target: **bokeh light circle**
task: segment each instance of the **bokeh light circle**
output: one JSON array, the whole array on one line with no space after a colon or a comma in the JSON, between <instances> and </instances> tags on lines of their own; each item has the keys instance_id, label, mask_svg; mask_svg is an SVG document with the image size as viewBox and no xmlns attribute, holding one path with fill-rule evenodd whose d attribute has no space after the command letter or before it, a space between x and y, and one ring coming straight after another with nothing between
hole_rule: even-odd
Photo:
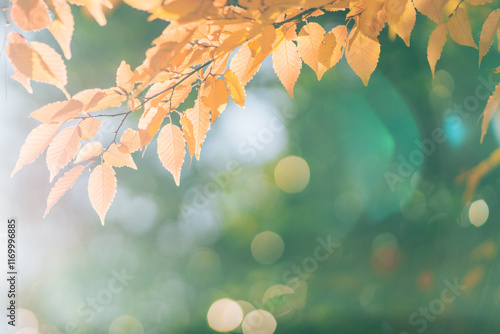
<instances>
[{"instance_id":1,"label":"bokeh light circle","mask_svg":"<svg viewBox=\"0 0 500 334\"><path fill-rule=\"evenodd\" d=\"M275 319L272 314L266 311L262 310L256 310L251 312L246 315L243 321L242 328L244 334L271 334L275 331L277 324Z\"/></svg>"},{"instance_id":2,"label":"bokeh light circle","mask_svg":"<svg viewBox=\"0 0 500 334\"><path fill-rule=\"evenodd\" d=\"M224 298L216 301L212 304L208 312L207 317L208 322L210 327L215 330L219 332L227 332L231 331L235 329L239 326L243 319L243 311L240 305L236 302L230 299Z\"/></svg>"},{"instance_id":3,"label":"bokeh light circle","mask_svg":"<svg viewBox=\"0 0 500 334\"><path fill-rule=\"evenodd\" d=\"M473 225L477 227L481 226L487 221L489 214L489 209L487 203L483 200L477 200L470 205L469 212L469 217L470 221Z\"/></svg>"},{"instance_id":4,"label":"bokeh light circle","mask_svg":"<svg viewBox=\"0 0 500 334\"><path fill-rule=\"evenodd\" d=\"M251 244L251 251L253 256L255 260L262 264L270 264L274 262L280 258L284 250L284 242L282 238L277 234L273 232L269 231L265 231L256 235L253 240Z\"/></svg>"},{"instance_id":5,"label":"bokeh light circle","mask_svg":"<svg viewBox=\"0 0 500 334\"><path fill-rule=\"evenodd\" d=\"M288 156L279 161L274 170L275 181L278 187L283 191L287 193L298 193L304 190L309 183L310 175L309 166L305 160L296 156Z\"/></svg>"}]
</instances>

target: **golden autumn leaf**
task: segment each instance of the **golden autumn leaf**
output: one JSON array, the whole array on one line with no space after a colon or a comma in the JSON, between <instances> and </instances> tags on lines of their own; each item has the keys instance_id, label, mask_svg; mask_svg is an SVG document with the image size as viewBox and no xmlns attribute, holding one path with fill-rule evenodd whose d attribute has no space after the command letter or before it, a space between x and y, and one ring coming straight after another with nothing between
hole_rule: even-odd
<instances>
[{"instance_id":1,"label":"golden autumn leaf","mask_svg":"<svg viewBox=\"0 0 500 334\"><path fill-rule=\"evenodd\" d=\"M243 85L239 80L236 75L232 70L228 69L224 75L224 78L228 88L228 90L234 102L242 107L244 107L245 100L246 94Z\"/></svg>"},{"instance_id":2,"label":"golden autumn leaf","mask_svg":"<svg viewBox=\"0 0 500 334\"><path fill-rule=\"evenodd\" d=\"M32 42L29 46L24 38L19 33L11 33L6 37L9 43L6 47L7 55L14 68L15 72L12 78L24 85L28 92L32 93L30 82L32 80L52 84L60 89L68 96L64 87L67 83L67 78L66 67L62 58L58 53L49 46L43 43L37 42Z\"/></svg>"},{"instance_id":3,"label":"golden autumn leaf","mask_svg":"<svg viewBox=\"0 0 500 334\"><path fill-rule=\"evenodd\" d=\"M126 146L126 152L122 149L123 146L119 148L122 152L127 153L131 153L136 151L140 149L141 145L140 139L138 131L129 128L129 129L125 130L122 135L120 141L122 145Z\"/></svg>"},{"instance_id":4,"label":"golden autumn leaf","mask_svg":"<svg viewBox=\"0 0 500 334\"><path fill-rule=\"evenodd\" d=\"M481 32L479 46L479 67L481 64L482 58L487 54L491 47L493 43L495 34L499 29L500 15L500 9L497 9L490 14L484 23Z\"/></svg>"},{"instance_id":5,"label":"golden autumn leaf","mask_svg":"<svg viewBox=\"0 0 500 334\"><path fill-rule=\"evenodd\" d=\"M12 172L11 177L20 169L25 165L32 163L46 149L56 134L60 127L60 124L42 124L32 130L28 135L20 151L20 155Z\"/></svg>"},{"instance_id":6,"label":"golden autumn leaf","mask_svg":"<svg viewBox=\"0 0 500 334\"><path fill-rule=\"evenodd\" d=\"M157 108L151 108L143 113L139 121L138 130L140 139L141 147L147 146L151 141L160 128L162 123L164 119L170 112L169 110L163 107Z\"/></svg>"},{"instance_id":7,"label":"golden autumn leaf","mask_svg":"<svg viewBox=\"0 0 500 334\"><path fill-rule=\"evenodd\" d=\"M49 194L47 200L47 206L43 218L45 218L54 204L69 190L80 176L86 166L76 166L66 173L56 181Z\"/></svg>"},{"instance_id":8,"label":"golden autumn leaf","mask_svg":"<svg viewBox=\"0 0 500 334\"><path fill-rule=\"evenodd\" d=\"M395 31L397 35L401 37L407 46L410 46L410 41L411 33L415 25L417 14L413 4L411 0L392 0L395 1L399 1L402 5L402 11L399 15L397 11L393 13L389 17L388 23L391 28Z\"/></svg>"},{"instance_id":9,"label":"golden autumn leaf","mask_svg":"<svg viewBox=\"0 0 500 334\"><path fill-rule=\"evenodd\" d=\"M71 98L74 100L78 100L84 104L83 111L90 112L98 111L118 107L125 101L127 97L118 87L114 88L102 89L90 89L84 90L76 94Z\"/></svg>"},{"instance_id":10,"label":"golden autumn leaf","mask_svg":"<svg viewBox=\"0 0 500 334\"><path fill-rule=\"evenodd\" d=\"M447 38L447 26L443 23L436 27L436 28L432 33L430 37L427 49L428 60L431 70L433 78L435 74L435 69L437 62L440 58Z\"/></svg>"},{"instance_id":11,"label":"golden autumn leaf","mask_svg":"<svg viewBox=\"0 0 500 334\"><path fill-rule=\"evenodd\" d=\"M107 22L104 12L104 8L110 9L113 8L112 2L108 0L68 0L68 2L79 6L84 6L96 21L99 25L104 26Z\"/></svg>"},{"instance_id":12,"label":"golden autumn leaf","mask_svg":"<svg viewBox=\"0 0 500 334\"><path fill-rule=\"evenodd\" d=\"M17 26L26 31L31 31L43 29L49 25L51 21L46 5L43 1L39 0L18 0L13 2L10 13L11 18L15 22Z\"/></svg>"},{"instance_id":13,"label":"golden autumn leaf","mask_svg":"<svg viewBox=\"0 0 500 334\"><path fill-rule=\"evenodd\" d=\"M443 22L444 8L448 0L413 0L413 2L418 11L427 16L435 22L439 24Z\"/></svg>"},{"instance_id":14,"label":"golden autumn leaf","mask_svg":"<svg viewBox=\"0 0 500 334\"><path fill-rule=\"evenodd\" d=\"M234 72L240 83L244 86L250 81L258 70L259 70L260 66L253 66L254 57L252 57L252 53L247 43L238 50L231 60L229 68Z\"/></svg>"},{"instance_id":15,"label":"golden autumn leaf","mask_svg":"<svg viewBox=\"0 0 500 334\"><path fill-rule=\"evenodd\" d=\"M190 157L192 158L194 156L196 148L196 140L194 136L194 130L192 122L184 115L183 114L180 120L180 123L182 127L182 131L186 142Z\"/></svg>"},{"instance_id":16,"label":"golden autumn leaf","mask_svg":"<svg viewBox=\"0 0 500 334\"><path fill-rule=\"evenodd\" d=\"M74 161L74 163L78 163L95 157L101 154L102 150L102 144L99 142L89 142L82 147L78 153Z\"/></svg>"},{"instance_id":17,"label":"golden autumn leaf","mask_svg":"<svg viewBox=\"0 0 500 334\"><path fill-rule=\"evenodd\" d=\"M132 81L133 73L130 66L123 60L120 64L117 70L116 75L116 86L124 90L125 92L130 93L133 89L135 85Z\"/></svg>"},{"instance_id":18,"label":"golden autumn leaf","mask_svg":"<svg viewBox=\"0 0 500 334\"><path fill-rule=\"evenodd\" d=\"M128 5L132 7L140 10L147 11L151 10L161 5L163 1L164 0L124 0L124 2Z\"/></svg>"},{"instance_id":19,"label":"golden autumn leaf","mask_svg":"<svg viewBox=\"0 0 500 334\"><path fill-rule=\"evenodd\" d=\"M78 127L74 126L69 126L58 133L51 142L47 150L46 161L50 174L50 183L61 169L67 165L77 154L80 147L80 131Z\"/></svg>"},{"instance_id":20,"label":"golden autumn leaf","mask_svg":"<svg viewBox=\"0 0 500 334\"><path fill-rule=\"evenodd\" d=\"M468 16L467 11L463 8L458 8L452 16L448 19L447 24L449 34L452 39L457 43L461 45L477 48L477 46L473 39L471 27Z\"/></svg>"},{"instance_id":21,"label":"golden autumn leaf","mask_svg":"<svg viewBox=\"0 0 500 334\"><path fill-rule=\"evenodd\" d=\"M85 141L89 140L95 136L98 133L99 127L102 123L103 122L92 117L89 117L79 122L78 127L80 128L81 138L81 139Z\"/></svg>"},{"instance_id":22,"label":"golden autumn leaf","mask_svg":"<svg viewBox=\"0 0 500 334\"><path fill-rule=\"evenodd\" d=\"M211 113L211 123L213 124L219 116L225 109L227 105L229 96L228 91L224 82L222 79L216 79L210 76L207 79L205 83L207 91L206 95L201 97L202 103L210 109Z\"/></svg>"},{"instance_id":23,"label":"golden autumn leaf","mask_svg":"<svg viewBox=\"0 0 500 334\"><path fill-rule=\"evenodd\" d=\"M210 128L210 116L209 109L205 106L198 100L197 100L194 107L185 111L186 117L191 121L193 128L193 133L195 140L195 155L198 160L200 155L201 150L201 146L205 139L207 133Z\"/></svg>"},{"instance_id":24,"label":"golden autumn leaf","mask_svg":"<svg viewBox=\"0 0 500 334\"><path fill-rule=\"evenodd\" d=\"M272 58L274 69L279 79L289 94L293 99L293 89L301 70L302 64L298 49L294 42L286 39L283 39L276 48Z\"/></svg>"},{"instance_id":25,"label":"golden autumn leaf","mask_svg":"<svg viewBox=\"0 0 500 334\"><path fill-rule=\"evenodd\" d=\"M299 54L303 61L310 67L311 67L316 74L319 81L327 69L324 65L319 62L318 57L320 45L321 45L324 38L325 32L323 28L318 23L312 22L304 26L300 31L298 35L297 42L297 46Z\"/></svg>"},{"instance_id":26,"label":"golden autumn leaf","mask_svg":"<svg viewBox=\"0 0 500 334\"><path fill-rule=\"evenodd\" d=\"M380 52L380 43L377 41L365 35L355 27L350 33L346 53L347 62L354 71L362 80L366 87L371 75L375 70L378 63Z\"/></svg>"},{"instance_id":27,"label":"golden autumn leaf","mask_svg":"<svg viewBox=\"0 0 500 334\"><path fill-rule=\"evenodd\" d=\"M114 198L116 192L117 182L114 169L110 165L103 163L95 168L90 175L88 185L88 190L89 198L93 208L99 215L102 225L104 225L105 216Z\"/></svg>"},{"instance_id":28,"label":"golden autumn leaf","mask_svg":"<svg viewBox=\"0 0 500 334\"><path fill-rule=\"evenodd\" d=\"M51 10L55 15L55 19L49 24L48 28L58 43L62 50L66 59L70 59L72 55L70 46L74 30L74 19L72 14L70 5L64 0L46 0L47 4Z\"/></svg>"},{"instance_id":29,"label":"golden autumn leaf","mask_svg":"<svg viewBox=\"0 0 500 334\"><path fill-rule=\"evenodd\" d=\"M185 148L186 144L185 139L181 130L178 126L171 124L167 124L160 130L157 140L157 151L159 159L165 168L173 175L176 185L179 186L180 182L180 175L186 151Z\"/></svg>"},{"instance_id":30,"label":"golden autumn leaf","mask_svg":"<svg viewBox=\"0 0 500 334\"><path fill-rule=\"evenodd\" d=\"M500 83L495 88L494 92L489 98L486 106L482 116L483 118L481 130L481 144L488 129L489 124L494 114L500 110Z\"/></svg>"},{"instance_id":31,"label":"golden autumn leaf","mask_svg":"<svg viewBox=\"0 0 500 334\"><path fill-rule=\"evenodd\" d=\"M118 167L123 167L125 166L137 170L137 167L130 153L125 153L120 150L117 144L113 143L105 152L103 156L104 161L111 166Z\"/></svg>"}]
</instances>

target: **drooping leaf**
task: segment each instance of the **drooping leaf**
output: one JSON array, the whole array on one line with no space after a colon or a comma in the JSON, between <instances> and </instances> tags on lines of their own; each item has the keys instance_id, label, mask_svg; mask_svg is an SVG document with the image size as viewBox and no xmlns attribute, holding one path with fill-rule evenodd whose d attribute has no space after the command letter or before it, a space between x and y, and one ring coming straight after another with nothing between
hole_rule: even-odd
<instances>
[{"instance_id":1,"label":"drooping leaf","mask_svg":"<svg viewBox=\"0 0 500 334\"><path fill-rule=\"evenodd\" d=\"M95 136L98 132L99 131L99 127L102 123L102 121L94 118L93 117L89 117L79 122L78 127L80 128L81 138L81 139L85 141L89 140Z\"/></svg>"},{"instance_id":2,"label":"drooping leaf","mask_svg":"<svg viewBox=\"0 0 500 334\"><path fill-rule=\"evenodd\" d=\"M448 0L413 0L413 2L418 11L427 16L435 22L439 24L443 22L444 8Z\"/></svg>"},{"instance_id":3,"label":"drooping leaf","mask_svg":"<svg viewBox=\"0 0 500 334\"><path fill-rule=\"evenodd\" d=\"M48 196L47 201L47 206L43 218L45 218L54 204L69 190L80 176L86 166L76 166L69 171L65 173L62 177L58 179L52 188Z\"/></svg>"},{"instance_id":4,"label":"drooping leaf","mask_svg":"<svg viewBox=\"0 0 500 334\"><path fill-rule=\"evenodd\" d=\"M89 198L93 208L99 215L102 225L104 225L105 216L114 198L116 192L117 182L115 172L111 166L105 163L103 163L95 168L90 175L88 185L88 190Z\"/></svg>"},{"instance_id":5,"label":"drooping leaf","mask_svg":"<svg viewBox=\"0 0 500 334\"><path fill-rule=\"evenodd\" d=\"M134 83L131 80L133 76L133 73L130 66L123 60L120 64L117 70L116 75L116 86L123 89L128 93L132 91L134 87Z\"/></svg>"},{"instance_id":6,"label":"drooping leaf","mask_svg":"<svg viewBox=\"0 0 500 334\"><path fill-rule=\"evenodd\" d=\"M259 70L260 66L252 66L255 57L252 57L252 53L248 45L246 44L239 49L233 57L230 63L230 69L234 72L236 76L244 87L253 77L258 70Z\"/></svg>"},{"instance_id":7,"label":"drooping leaf","mask_svg":"<svg viewBox=\"0 0 500 334\"><path fill-rule=\"evenodd\" d=\"M177 125L168 124L163 127L159 133L157 141L157 152L160 160L165 168L173 175L176 185L179 187L181 171L186 151L185 149L186 143L182 131Z\"/></svg>"},{"instance_id":8,"label":"drooping leaf","mask_svg":"<svg viewBox=\"0 0 500 334\"><path fill-rule=\"evenodd\" d=\"M380 43L377 41L365 35L359 30L355 28L350 33L346 54L347 62L354 71L362 80L366 87L371 75L375 70L377 66L380 53Z\"/></svg>"},{"instance_id":9,"label":"drooping leaf","mask_svg":"<svg viewBox=\"0 0 500 334\"><path fill-rule=\"evenodd\" d=\"M435 69L437 62L440 58L445 44L447 39L447 26L443 23L436 27L436 28L432 33L430 37L427 50L428 60L431 70L433 78L435 74Z\"/></svg>"},{"instance_id":10,"label":"drooping leaf","mask_svg":"<svg viewBox=\"0 0 500 334\"><path fill-rule=\"evenodd\" d=\"M479 67L481 64L482 58L487 54L491 47L493 43L495 34L499 29L500 15L500 9L497 9L490 14L484 23L482 29L480 37L479 48Z\"/></svg>"},{"instance_id":11,"label":"drooping leaf","mask_svg":"<svg viewBox=\"0 0 500 334\"><path fill-rule=\"evenodd\" d=\"M46 0L47 4L51 10L55 14L55 18L52 22L48 27L49 30L52 34L58 43L62 50L66 59L70 59L72 55L70 46L74 30L74 19L72 14L70 5L64 0Z\"/></svg>"},{"instance_id":12,"label":"drooping leaf","mask_svg":"<svg viewBox=\"0 0 500 334\"><path fill-rule=\"evenodd\" d=\"M104 7L109 9L113 8L113 3L108 0L67 0L71 3L80 6L84 6L96 21L99 25L104 26L107 22L104 12Z\"/></svg>"},{"instance_id":13,"label":"drooping leaf","mask_svg":"<svg viewBox=\"0 0 500 334\"><path fill-rule=\"evenodd\" d=\"M291 40L283 39L276 48L273 54L273 67L279 79L289 94L293 99L293 89L301 70L302 63L297 46Z\"/></svg>"},{"instance_id":14,"label":"drooping leaf","mask_svg":"<svg viewBox=\"0 0 500 334\"><path fill-rule=\"evenodd\" d=\"M139 121L138 130L140 139L141 147L144 147L148 145L159 130L164 119L169 113L169 110L163 107L157 108L152 108L144 112Z\"/></svg>"},{"instance_id":15,"label":"drooping leaf","mask_svg":"<svg viewBox=\"0 0 500 334\"><path fill-rule=\"evenodd\" d=\"M193 132L196 144L195 149L195 155L198 160L200 155L201 150L201 146L205 139L207 133L210 127L210 118L209 109L205 106L198 100L197 100L194 107L185 111L186 116L191 122L193 126Z\"/></svg>"},{"instance_id":16,"label":"drooping leaf","mask_svg":"<svg viewBox=\"0 0 500 334\"><path fill-rule=\"evenodd\" d=\"M140 149L141 145L140 139L138 131L129 128L129 129L125 130L122 135L120 141L120 143L126 147L126 151L122 148L123 146L119 147L120 151L124 152L125 153L131 153L136 151Z\"/></svg>"},{"instance_id":17,"label":"drooping leaf","mask_svg":"<svg viewBox=\"0 0 500 334\"><path fill-rule=\"evenodd\" d=\"M246 94L242 84L239 80L236 75L232 70L228 69L225 74L224 76L228 89L229 92L234 102L244 108Z\"/></svg>"},{"instance_id":18,"label":"drooping leaf","mask_svg":"<svg viewBox=\"0 0 500 334\"><path fill-rule=\"evenodd\" d=\"M50 183L53 179L61 169L67 165L77 154L80 147L80 129L76 126L70 126L60 131L51 142L47 150L46 160L50 175Z\"/></svg>"},{"instance_id":19,"label":"drooping leaf","mask_svg":"<svg viewBox=\"0 0 500 334\"><path fill-rule=\"evenodd\" d=\"M399 10L395 11L389 15L389 19L388 21L389 25L403 40L407 46L410 46L410 41L411 33L415 25L416 19L416 12L413 4L411 0L393 0L392 3L397 3L402 6L402 11L399 15Z\"/></svg>"},{"instance_id":20,"label":"drooping leaf","mask_svg":"<svg viewBox=\"0 0 500 334\"><path fill-rule=\"evenodd\" d=\"M41 124L30 132L27 137L26 140L21 149L20 154L12 173L11 177L20 169L25 165L33 162L46 149L56 134L60 127L60 124Z\"/></svg>"},{"instance_id":21,"label":"drooping leaf","mask_svg":"<svg viewBox=\"0 0 500 334\"><path fill-rule=\"evenodd\" d=\"M477 48L477 46L474 41L468 15L465 9L460 7L456 11L447 21L447 25L450 36L455 42L461 45Z\"/></svg>"},{"instance_id":22,"label":"drooping leaf","mask_svg":"<svg viewBox=\"0 0 500 334\"><path fill-rule=\"evenodd\" d=\"M481 144L483 140L486 133L488 129L489 124L494 114L500 110L500 83L495 88L494 92L489 98L486 106L482 116L483 118L481 130Z\"/></svg>"},{"instance_id":23,"label":"drooping leaf","mask_svg":"<svg viewBox=\"0 0 500 334\"><path fill-rule=\"evenodd\" d=\"M316 74L319 81L326 70L326 67L320 63L318 58L320 45L321 45L324 38L325 32L323 28L318 23L312 22L304 26L300 31L298 35L297 43L298 51L303 61L310 67L311 67Z\"/></svg>"},{"instance_id":24,"label":"drooping leaf","mask_svg":"<svg viewBox=\"0 0 500 334\"><path fill-rule=\"evenodd\" d=\"M192 158L194 156L196 147L196 140L194 136L194 130L193 125L189 119L184 115L183 114L180 120L180 123L182 127L182 131L186 142L190 157Z\"/></svg>"},{"instance_id":25,"label":"drooping leaf","mask_svg":"<svg viewBox=\"0 0 500 334\"><path fill-rule=\"evenodd\" d=\"M205 83L207 87L207 94L201 97L202 103L210 109L211 113L211 123L213 124L219 116L225 109L227 105L229 96L228 91L224 82L222 79L217 79L217 80L212 77L208 77Z\"/></svg>"}]
</instances>

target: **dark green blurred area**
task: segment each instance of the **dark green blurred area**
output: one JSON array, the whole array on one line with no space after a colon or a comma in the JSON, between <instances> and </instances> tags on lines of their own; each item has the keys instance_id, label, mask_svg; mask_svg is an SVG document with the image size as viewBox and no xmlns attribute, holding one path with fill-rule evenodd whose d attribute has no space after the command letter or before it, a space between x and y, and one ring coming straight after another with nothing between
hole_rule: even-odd
<instances>
[{"instance_id":1,"label":"dark green blurred area","mask_svg":"<svg viewBox=\"0 0 500 334\"><path fill-rule=\"evenodd\" d=\"M495 170L482 181L472 201L486 204L490 214L484 226L472 226L469 217L471 203L462 204L464 187L454 181L460 173L477 165L499 146L493 125L481 146L479 118L487 100L476 99L477 105L463 117L455 110L487 82L492 68L498 66L498 52L491 50L478 70L478 50L456 46L449 38L433 80L426 58L427 39L435 24L419 16L409 49L399 38L391 42L385 29L381 35L382 52L380 63L367 88L343 60L320 81L305 64L295 90L295 100L287 98L268 61L247 89L253 100L274 111L287 127L272 139L284 138L286 144L269 159L261 161L262 150L256 149L254 157L225 149L232 137L216 137L227 127L232 127L231 119L252 123L252 99L244 114L232 105L210 131L200 160L185 167L179 189L157 159L155 146L148 149L144 159L134 155L139 171L118 170L119 190L104 229L88 205L60 201L58 211L71 210L69 226L80 235L73 249L47 262L53 270L42 273L22 303L38 317L41 333L118 333L117 327L125 328L121 333L212 333L206 318L211 305L221 298L246 301L272 313L277 323L276 333L494 333L500 329L499 312L500 291L497 249L498 241L500 170ZM162 22L144 23L147 16L122 4L109 17L108 25L103 28L76 12L76 31L72 46L74 57L68 64L70 93L92 87L112 87L116 68L123 58L134 67L140 64L150 43L166 25ZM298 156L306 161L311 174L306 189L295 194L286 194L275 184L277 162L288 156ZM78 307L105 289L114 272L123 270L135 277L90 319ZM252 244L257 234L268 230L278 234L285 247L280 257L279 239L263 242L262 249L277 252L279 258L269 264L258 263L252 254ZM431 139L438 128L447 136L442 144L434 141L422 164L413 164L408 176L398 173L402 159L410 162L413 152L420 152L419 143ZM322 262L315 258L319 240L334 239L340 246ZM455 281L467 287L459 292L450 303L443 302L443 290ZM477 42L480 28L488 12L476 11L472 20ZM216 188L214 196L204 195L218 173L224 185ZM328 28L341 23L337 14L319 20ZM237 164L238 173L224 173L227 161ZM431 310L428 318L421 314L421 307ZM283 287L270 288L287 285L293 289L282 295ZM84 189L76 196L85 198Z\"/></svg>"}]
</instances>

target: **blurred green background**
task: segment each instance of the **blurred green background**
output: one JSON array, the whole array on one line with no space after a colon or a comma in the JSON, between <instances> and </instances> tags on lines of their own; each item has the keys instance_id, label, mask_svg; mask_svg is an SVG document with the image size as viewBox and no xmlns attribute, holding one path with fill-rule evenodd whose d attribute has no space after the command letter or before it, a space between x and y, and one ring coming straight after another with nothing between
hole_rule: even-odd
<instances>
[{"instance_id":1,"label":"blurred green background","mask_svg":"<svg viewBox=\"0 0 500 334\"><path fill-rule=\"evenodd\" d=\"M498 147L498 132L491 128L481 146L479 120L491 82L498 82L499 77L488 78L492 68L498 66L498 52L489 52L478 70L478 51L448 42L433 80L426 58L427 40L435 24L419 16L409 49L400 39L390 39L386 28L381 35L382 53L379 65L367 88L343 60L319 82L305 64L291 101L275 75L269 58L247 88L247 105L244 111L232 103L210 130L199 161L186 162L179 189L157 159L155 146L149 148L143 159L134 155L139 170L118 170L118 192L103 228L87 200L86 179L80 180L45 219L41 220L50 186L43 158L9 178L25 136L37 124L27 114L45 104L62 98L57 89L34 83L34 96L10 79L11 71L7 64L1 89L2 211L5 217L15 216L19 222L19 274L21 333L213 333L217 330L260 334L274 333L496 333L500 328L499 311L500 291L497 249L498 241L500 170L493 171L481 183L471 203L461 202L464 188L455 182L457 175L479 163ZM69 92L73 94L87 87L113 87L115 70L123 58L134 67L140 64L150 43L166 27L164 22L145 23L148 15L121 4L109 15L107 26L101 27L74 7L76 27L72 45L73 57L68 63ZM476 10L472 19L476 40L488 11ZM317 19L327 30L343 22L339 13ZM100 139L107 140L114 128L112 120L104 120ZM41 32L35 37L57 47L49 35Z\"/></svg>"}]
</instances>

